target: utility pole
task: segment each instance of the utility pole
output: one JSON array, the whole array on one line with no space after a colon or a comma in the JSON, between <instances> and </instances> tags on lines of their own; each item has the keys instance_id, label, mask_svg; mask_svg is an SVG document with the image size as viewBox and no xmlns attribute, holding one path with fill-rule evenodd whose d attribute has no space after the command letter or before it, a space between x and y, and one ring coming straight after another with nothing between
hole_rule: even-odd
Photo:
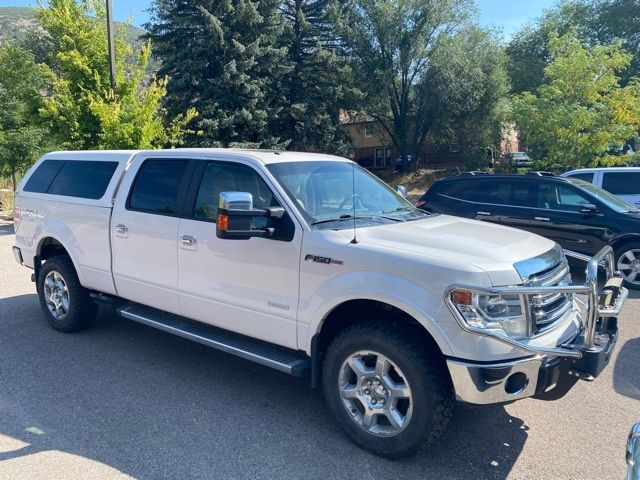
<instances>
[{"instance_id":1,"label":"utility pole","mask_svg":"<svg viewBox=\"0 0 640 480\"><path fill-rule=\"evenodd\" d=\"M110 85L115 95L115 55L114 40L113 27L112 4L112 0L106 0L106 9L107 31L108 41L109 57L110 79Z\"/></svg>"}]
</instances>

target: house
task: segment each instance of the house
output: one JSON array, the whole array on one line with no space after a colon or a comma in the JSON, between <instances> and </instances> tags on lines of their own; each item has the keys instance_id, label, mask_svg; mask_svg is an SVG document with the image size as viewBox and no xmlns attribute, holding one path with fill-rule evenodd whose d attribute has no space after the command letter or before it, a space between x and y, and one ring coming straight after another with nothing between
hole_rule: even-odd
<instances>
[{"instance_id":1,"label":"house","mask_svg":"<svg viewBox=\"0 0 640 480\"><path fill-rule=\"evenodd\" d=\"M365 115L348 112L342 112L341 117L341 125L349 134L352 140L353 148L353 159L362 166L373 170L377 169L394 168L399 155L383 126L373 118ZM438 168L464 167L464 158L456 144L445 145L440 148L427 144L422 147L419 160L420 165L430 168ZM522 151L523 146L514 127L506 128L500 145L495 149L487 148L486 152L488 164L500 159L509 152Z\"/></svg>"}]
</instances>

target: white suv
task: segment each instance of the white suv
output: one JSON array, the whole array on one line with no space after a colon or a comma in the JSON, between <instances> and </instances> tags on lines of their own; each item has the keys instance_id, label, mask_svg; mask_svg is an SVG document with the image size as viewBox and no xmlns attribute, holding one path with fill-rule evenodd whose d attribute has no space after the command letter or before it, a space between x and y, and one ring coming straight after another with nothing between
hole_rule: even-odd
<instances>
[{"instance_id":1,"label":"white suv","mask_svg":"<svg viewBox=\"0 0 640 480\"><path fill-rule=\"evenodd\" d=\"M606 190L631 204L640 205L640 167L609 167L603 168L576 169L565 173L561 176L580 179L591 183Z\"/></svg>"}]
</instances>

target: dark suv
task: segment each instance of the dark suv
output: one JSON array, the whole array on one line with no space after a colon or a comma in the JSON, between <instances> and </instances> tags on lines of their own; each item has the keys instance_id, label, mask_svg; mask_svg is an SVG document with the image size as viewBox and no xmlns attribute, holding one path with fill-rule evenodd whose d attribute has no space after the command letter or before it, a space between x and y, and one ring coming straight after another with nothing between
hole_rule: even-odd
<instances>
[{"instance_id":1,"label":"dark suv","mask_svg":"<svg viewBox=\"0 0 640 480\"><path fill-rule=\"evenodd\" d=\"M524 175L498 175L466 173L436 181L415 205L420 208L430 212L447 214L487 221L524 229L556 241L565 249L587 255L593 255L605 245L612 245L616 256L616 267L623 275L628 286L640 290L640 214L637 208L585 181L542 173L535 173Z\"/></svg>"}]
</instances>

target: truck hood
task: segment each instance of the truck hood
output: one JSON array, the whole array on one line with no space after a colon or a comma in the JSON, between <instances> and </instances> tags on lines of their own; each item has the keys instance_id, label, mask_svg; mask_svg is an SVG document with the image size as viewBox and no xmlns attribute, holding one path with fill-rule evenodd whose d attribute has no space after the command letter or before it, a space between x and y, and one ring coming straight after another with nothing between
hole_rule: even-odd
<instances>
[{"instance_id":1,"label":"truck hood","mask_svg":"<svg viewBox=\"0 0 640 480\"><path fill-rule=\"evenodd\" d=\"M441 258L456 263L474 266L486 272L495 286L521 283L521 279L514 267L514 263L541 255L554 248L555 242L526 231L485 222L444 215L437 215L421 220L401 222L357 229L357 239L359 243L385 249L400 250L422 257ZM347 229L339 231L345 236L351 238L354 234Z\"/></svg>"}]
</instances>

